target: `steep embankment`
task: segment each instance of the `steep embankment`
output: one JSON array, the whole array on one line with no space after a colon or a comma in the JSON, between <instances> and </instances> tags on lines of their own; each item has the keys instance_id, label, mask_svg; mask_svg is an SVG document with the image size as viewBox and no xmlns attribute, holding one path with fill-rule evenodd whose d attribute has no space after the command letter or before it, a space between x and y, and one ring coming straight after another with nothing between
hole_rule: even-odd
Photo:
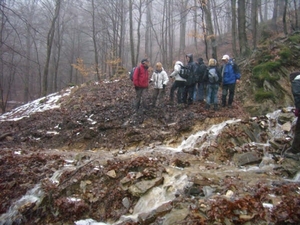
<instances>
[{"instance_id":1,"label":"steep embankment","mask_svg":"<svg viewBox=\"0 0 300 225\"><path fill-rule=\"evenodd\" d=\"M296 33L289 36L279 36L273 39L269 38L261 42L250 57L239 62L240 67L242 71L242 82L237 89L237 98L239 98L243 104L243 108L253 116L262 115L280 108L294 105L290 87L289 75L291 72L300 70L300 33Z\"/></svg>"}]
</instances>

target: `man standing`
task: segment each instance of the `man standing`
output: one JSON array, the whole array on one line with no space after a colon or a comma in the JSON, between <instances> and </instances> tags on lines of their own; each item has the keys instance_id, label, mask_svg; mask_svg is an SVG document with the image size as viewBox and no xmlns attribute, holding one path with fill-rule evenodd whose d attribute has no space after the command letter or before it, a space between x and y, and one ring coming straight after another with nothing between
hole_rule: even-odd
<instances>
[{"instance_id":1,"label":"man standing","mask_svg":"<svg viewBox=\"0 0 300 225\"><path fill-rule=\"evenodd\" d=\"M206 84L205 84L203 79L206 71L207 69L206 65L204 63L203 58L199 58L197 63L196 76L196 84L194 92L194 101L198 101L203 103L205 94L204 93L206 88Z\"/></svg>"},{"instance_id":2,"label":"man standing","mask_svg":"<svg viewBox=\"0 0 300 225\"><path fill-rule=\"evenodd\" d=\"M239 82L241 76L238 69L237 65L235 65L228 55L224 55L222 58L223 65L222 68L222 77L223 82L222 87L222 107L225 107L226 105L226 99L229 91L228 106L230 109L232 106L233 101L235 92L235 84Z\"/></svg>"},{"instance_id":3,"label":"man standing","mask_svg":"<svg viewBox=\"0 0 300 225\"><path fill-rule=\"evenodd\" d=\"M133 83L135 87L136 92L135 109L136 113L137 113L140 107L142 95L143 95L144 90L148 88L149 81L149 77L148 70L150 63L148 59L142 59L141 62L140 66L138 67L134 70L133 79Z\"/></svg>"},{"instance_id":4,"label":"man standing","mask_svg":"<svg viewBox=\"0 0 300 225\"><path fill-rule=\"evenodd\" d=\"M187 64L186 66L189 70L189 74L187 79L185 88L183 98L184 96L183 102L188 104L189 105L193 103L193 98L195 86L195 81L196 83L195 77L197 66L195 62L193 60L193 55L191 54L187 54L186 56Z\"/></svg>"}]
</instances>

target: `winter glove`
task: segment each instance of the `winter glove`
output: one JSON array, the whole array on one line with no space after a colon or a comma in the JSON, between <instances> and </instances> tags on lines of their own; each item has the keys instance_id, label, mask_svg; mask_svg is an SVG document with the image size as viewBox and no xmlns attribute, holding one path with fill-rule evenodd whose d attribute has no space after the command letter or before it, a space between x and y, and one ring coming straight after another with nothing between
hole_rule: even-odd
<instances>
[{"instance_id":1,"label":"winter glove","mask_svg":"<svg viewBox=\"0 0 300 225\"><path fill-rule=\"evenodd\" d=\"M294 111L294 115L297 117L299 117L300 115L299 109L295 109Z\"/></svg>"},{"instance_id":2,"label":"winter glove","mask_svg":"<svg viewBox=\"0 0 300 225\"><path fill-rule=\"evenodd\" d=\"M152 83L152 80L149 80L149 84Z\"/></svg>"},{"instance_id":3,"label":"winter glove","mask_svg":"<svg viewBox=\"0 0 300 225\"><path fill-rule=\"evenodd\" d=\"M163 85L163 89L165 89L166 85L164 83Z\"/></svg>"}]
</instances>

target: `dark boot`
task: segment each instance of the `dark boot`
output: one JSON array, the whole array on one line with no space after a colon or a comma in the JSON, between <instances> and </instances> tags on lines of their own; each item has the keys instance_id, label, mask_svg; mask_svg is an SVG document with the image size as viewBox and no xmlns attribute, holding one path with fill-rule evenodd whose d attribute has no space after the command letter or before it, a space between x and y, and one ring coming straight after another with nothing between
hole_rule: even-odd
<instances>
[{"instance_id":1,"label":"dark boot","mask_svg":"<svg viewBox=\"0 0 300 225\"><path fill-rule=\"evenodd\" d=\"M210 109L210 105L208 104L206 104L205 107L206 110L209 110Z\"/></svg>"},{"instance_id":2,"label":"dark boot","mask_svg":"<svg viewBox=\"0 0 300 225\"><path fill-rule=\"evenodd\" d=\"M217 111L218 109L218 104L214 104L214 110Z\"/></svg>"}]
</instances>

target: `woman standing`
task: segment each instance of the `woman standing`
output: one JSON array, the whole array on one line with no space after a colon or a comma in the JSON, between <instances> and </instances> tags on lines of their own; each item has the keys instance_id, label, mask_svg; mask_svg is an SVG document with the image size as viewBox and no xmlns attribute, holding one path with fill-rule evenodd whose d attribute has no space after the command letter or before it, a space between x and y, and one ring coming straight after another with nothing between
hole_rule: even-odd
<instances>
[{"instance_id":1,"label":"woman standing","mask_svg":"<svg viewBox=\"0 0 300 225\"><path fill-rule=\"evenodd\" d=\"M159 106L164 106L163 102L163 98L165 94L165 88L169 80L168 76L165 70L163 69L162 65L163 64L159 62L157 63L156 64L155 71L154 71L150 80L150 84L151 83L153 82L154 86L153 97L153 106L155 107L161 105ZM158 104L156 106L156 104L158 100Z\"/></svg>"},{"instance_id":2,"label":"woman standing","mask_svg":"<svg viewBox=\"0 0 300 225\"><path fill-rule=\"evenodd\" d=\"M215 59L211 58L212 59L209 59L208 67L206 73L204 77L204 79L207 83L207 89L206 104L205 108L208 109L210 109L210 105L213 104L214 106L214 110L218 110L218 91L219 87L222 82L222 79L221 72L217 67L217 62Z\"/></svg>"}]
</instances>

